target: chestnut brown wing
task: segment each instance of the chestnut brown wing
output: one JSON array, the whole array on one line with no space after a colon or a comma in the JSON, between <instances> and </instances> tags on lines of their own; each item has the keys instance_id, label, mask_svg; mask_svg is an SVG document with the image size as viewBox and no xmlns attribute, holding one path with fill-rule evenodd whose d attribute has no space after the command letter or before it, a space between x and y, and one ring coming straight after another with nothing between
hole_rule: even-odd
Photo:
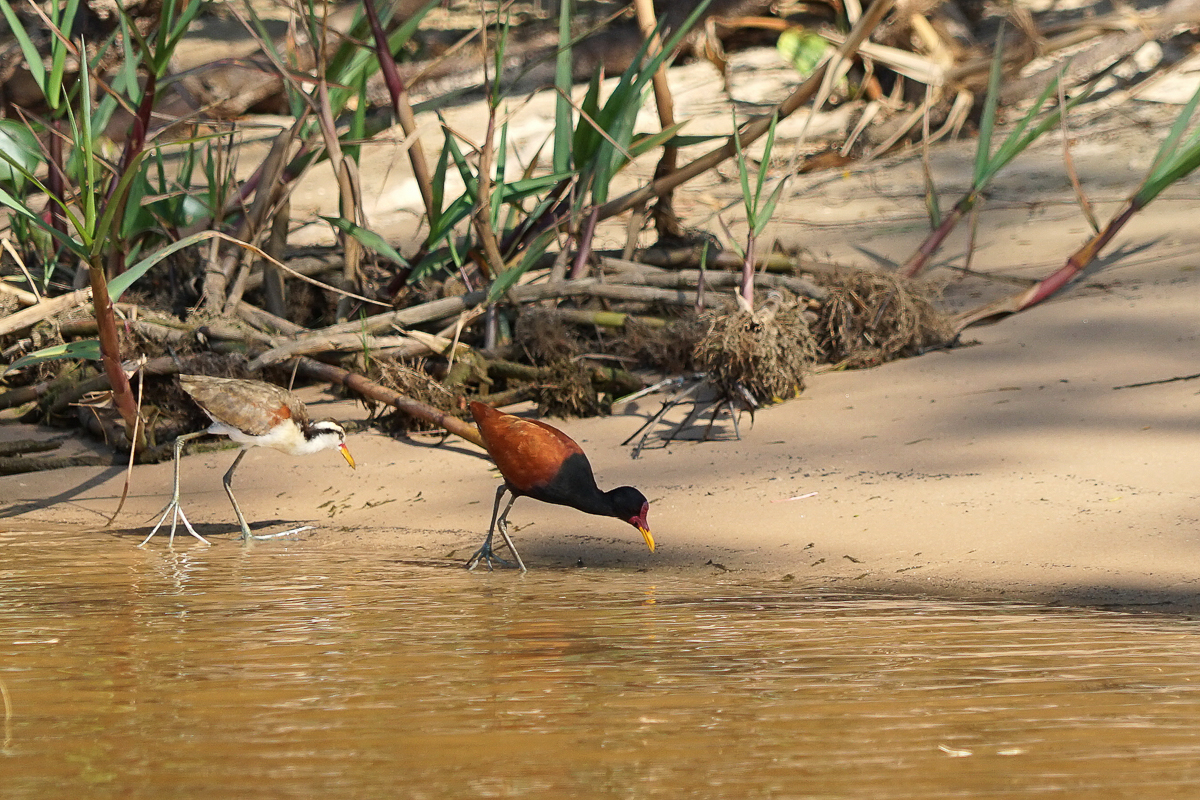
<instances>
[{"instance_id":1,"label":"chestnut brown wing","mask_svg":"<svg viewBox=\"0 0 1200 800\"><path fill-rule=\"evenodd\" d=\"M500 412L481 403L472 402L470 409L478 424L486 447L510 488L522 493L550 484L554 480L565 461L574 454L584 454L579 445L563 432L543 422L525 419Z\"/></svg>"},{"instance_id":2,"label":"chestnut brown wing","mask_svg":"<svg viewBox=\"0 0 1200 800\"><path fill-rule=\"evenodd\" d=\"M308 425L308 415L303 402L291 392L275 385L257 381L189 375L179 375L180 386L215 420L240 429L251 435L264 435L273 427L290 418L303 428Z\"/></svg>"}]
</instances>

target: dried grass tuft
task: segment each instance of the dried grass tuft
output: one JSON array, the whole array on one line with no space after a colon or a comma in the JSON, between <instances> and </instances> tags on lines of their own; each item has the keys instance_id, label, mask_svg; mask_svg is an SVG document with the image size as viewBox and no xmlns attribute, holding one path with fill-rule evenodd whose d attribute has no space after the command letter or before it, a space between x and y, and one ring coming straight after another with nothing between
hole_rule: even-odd
<instances>
[{"instance_id":1,"label":"dried grass tuft","mask_svg":"<svg viewBox=\"0 0 1200 800\"><path fill-rule=\"evenodd\" d=\"M752 313L741 311L731 314L708 317L709 327L696 346L697 367L706 372L722 393L730 397L736 396L739 387L749 391L760 403L775 402L793 397L802 390L804 376L816 359L817 347L805 316L805 305L772 292L773 297L758 310Z\"/></svg>"},{"instance_id":2,"label":"dried grass tuft","mask_svg":"<svg viewBox=\"0 0 1200 800\"><path fill-rule=\"evenodd\" d=\"M894 275L858 270L847 274L830 287L817 323L814 327L821 352L825 360L843 367L858 368L876 365L898 358L915 355L931 347L943 345L953 338L953 330L949 318L935 306L937 292L928 284L909 281Z\"/></svg>"}]
</instances>

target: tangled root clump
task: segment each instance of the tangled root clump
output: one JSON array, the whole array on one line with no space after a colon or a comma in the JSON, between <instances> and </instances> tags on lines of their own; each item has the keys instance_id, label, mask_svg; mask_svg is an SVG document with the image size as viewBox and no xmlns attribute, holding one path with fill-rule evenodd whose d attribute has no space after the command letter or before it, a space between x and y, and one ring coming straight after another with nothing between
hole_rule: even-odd
<instances>
[{"instance_id":1,"label":"tangled root clump","mask_svg":"<svg viewBox=\"0 0 1200 800\"><path fill-rule=\"evenodd\" d=\"M949 317L936 307L937 292L928 284L918 283L893 275L868 271L857 271L846 275L831 287L815 328L820 350L825 360L851 369L876 365L899 358L918 354L926 349L947 343L954 336Z\"/></svg>"},{"instance_id":2,"label":"tangled root clump","mask_svg":"<svg viewBox=\"0 0 1200 800\"><path fill-rule=\"evenodd\" d=\"M803 389L805 374L816 360L818 349L805 316L806 306L794 299L775 296L756 312L740 311L732 314L708 317L708 330L696 345L696 359L698 368L707 372L720 391L731 398L741 387L750 392L761 403L777 402L795 396Z\"/></svg>"},{"instance_id":3,"label":"tangled root clump","mask_svg":"<svg viewBox=\"0 0 1200 800\"><path fill-rule=\"evenodd\" d=\"M514 332L514 343L532 365L539 367L543 376L533 388L533 398L538 406L540 414L559 417L594 416L606 412L593 385L589 369L579 358L586 351L584 341L572 327L560 317L541 308L531 308L524 311L518 319Z\"/></svg>"},{"instance_id":4,"label":"tangled root clump","mask_svg":"<svg viewBox=\"0 0 1200 800\"><path fill-rule=\"evenodd\" d=\"M690 310L684 315L670 321L663 327L651 327L633 318L628 319L616 348L618 354L639 364L667 375L675 375L697 371L696 357L697 345L708 330L710 319Z\"/></svg>"}]
</instances>

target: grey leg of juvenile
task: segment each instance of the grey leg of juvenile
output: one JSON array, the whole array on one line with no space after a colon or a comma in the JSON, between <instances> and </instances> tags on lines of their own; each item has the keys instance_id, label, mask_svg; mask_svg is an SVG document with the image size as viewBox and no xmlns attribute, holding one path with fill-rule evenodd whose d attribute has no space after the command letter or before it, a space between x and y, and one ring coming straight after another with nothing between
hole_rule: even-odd
<instances>
[{"instance_id":1,"label":"grey leg of juvenile","mask_svg":"<svg viewBox=\"0 0 1200 800\"><path fill-rule=\"evenodd\" d=\"M302 526L274 534L260 535L252 534L233 493L231 484L234 471L248 451L243 448L223 478L223 485L233 507L241 529L243 541L249 541L253 539L266 540L290 535L312 529L314 526Z\"/></svg>"},{"instance_id":2,"label":"grey leg of juvenile","mask_svg":"<svg viewBox=\"0 0 1200 800\"><path fill-rule=\"evenodd\" d=\"M181 519L190 534L208 546L210 543L195 531L186 517L180 504L180 463L182 448L187 441L204 435L207 431L201 431L182 435L176 439L174 447L174 474L172 499L164 509L158 522L147 537L138 545L141 547L148 543L162 525L168 514L173 512L172 523L170 531L169 544L172 543L178 521Z\"/></svg>"}]
</instances>

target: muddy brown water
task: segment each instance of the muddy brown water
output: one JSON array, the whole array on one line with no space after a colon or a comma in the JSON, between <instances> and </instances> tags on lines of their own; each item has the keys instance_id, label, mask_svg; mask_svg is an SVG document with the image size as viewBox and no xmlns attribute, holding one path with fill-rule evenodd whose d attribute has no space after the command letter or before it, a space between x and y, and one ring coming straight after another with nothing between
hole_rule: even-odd
<instances>
[{"instance_id":1,"label":"muddy brown water","mask_svg":"<svg viewBox=\"0 0 1200 800\"><path fill-rule=\"evenodd\" d=\"M1200 797L1200 623L1186 619L1081 610L841 594L791 585L594 570L476 573L446 566L405 564L375 550L313 548L297 542L150 545L96 533L0 531L0 687L5 710L0 739L0 796L5 798L478 797L719 797L723 798Z\"/></svg>"}]
</instances>

